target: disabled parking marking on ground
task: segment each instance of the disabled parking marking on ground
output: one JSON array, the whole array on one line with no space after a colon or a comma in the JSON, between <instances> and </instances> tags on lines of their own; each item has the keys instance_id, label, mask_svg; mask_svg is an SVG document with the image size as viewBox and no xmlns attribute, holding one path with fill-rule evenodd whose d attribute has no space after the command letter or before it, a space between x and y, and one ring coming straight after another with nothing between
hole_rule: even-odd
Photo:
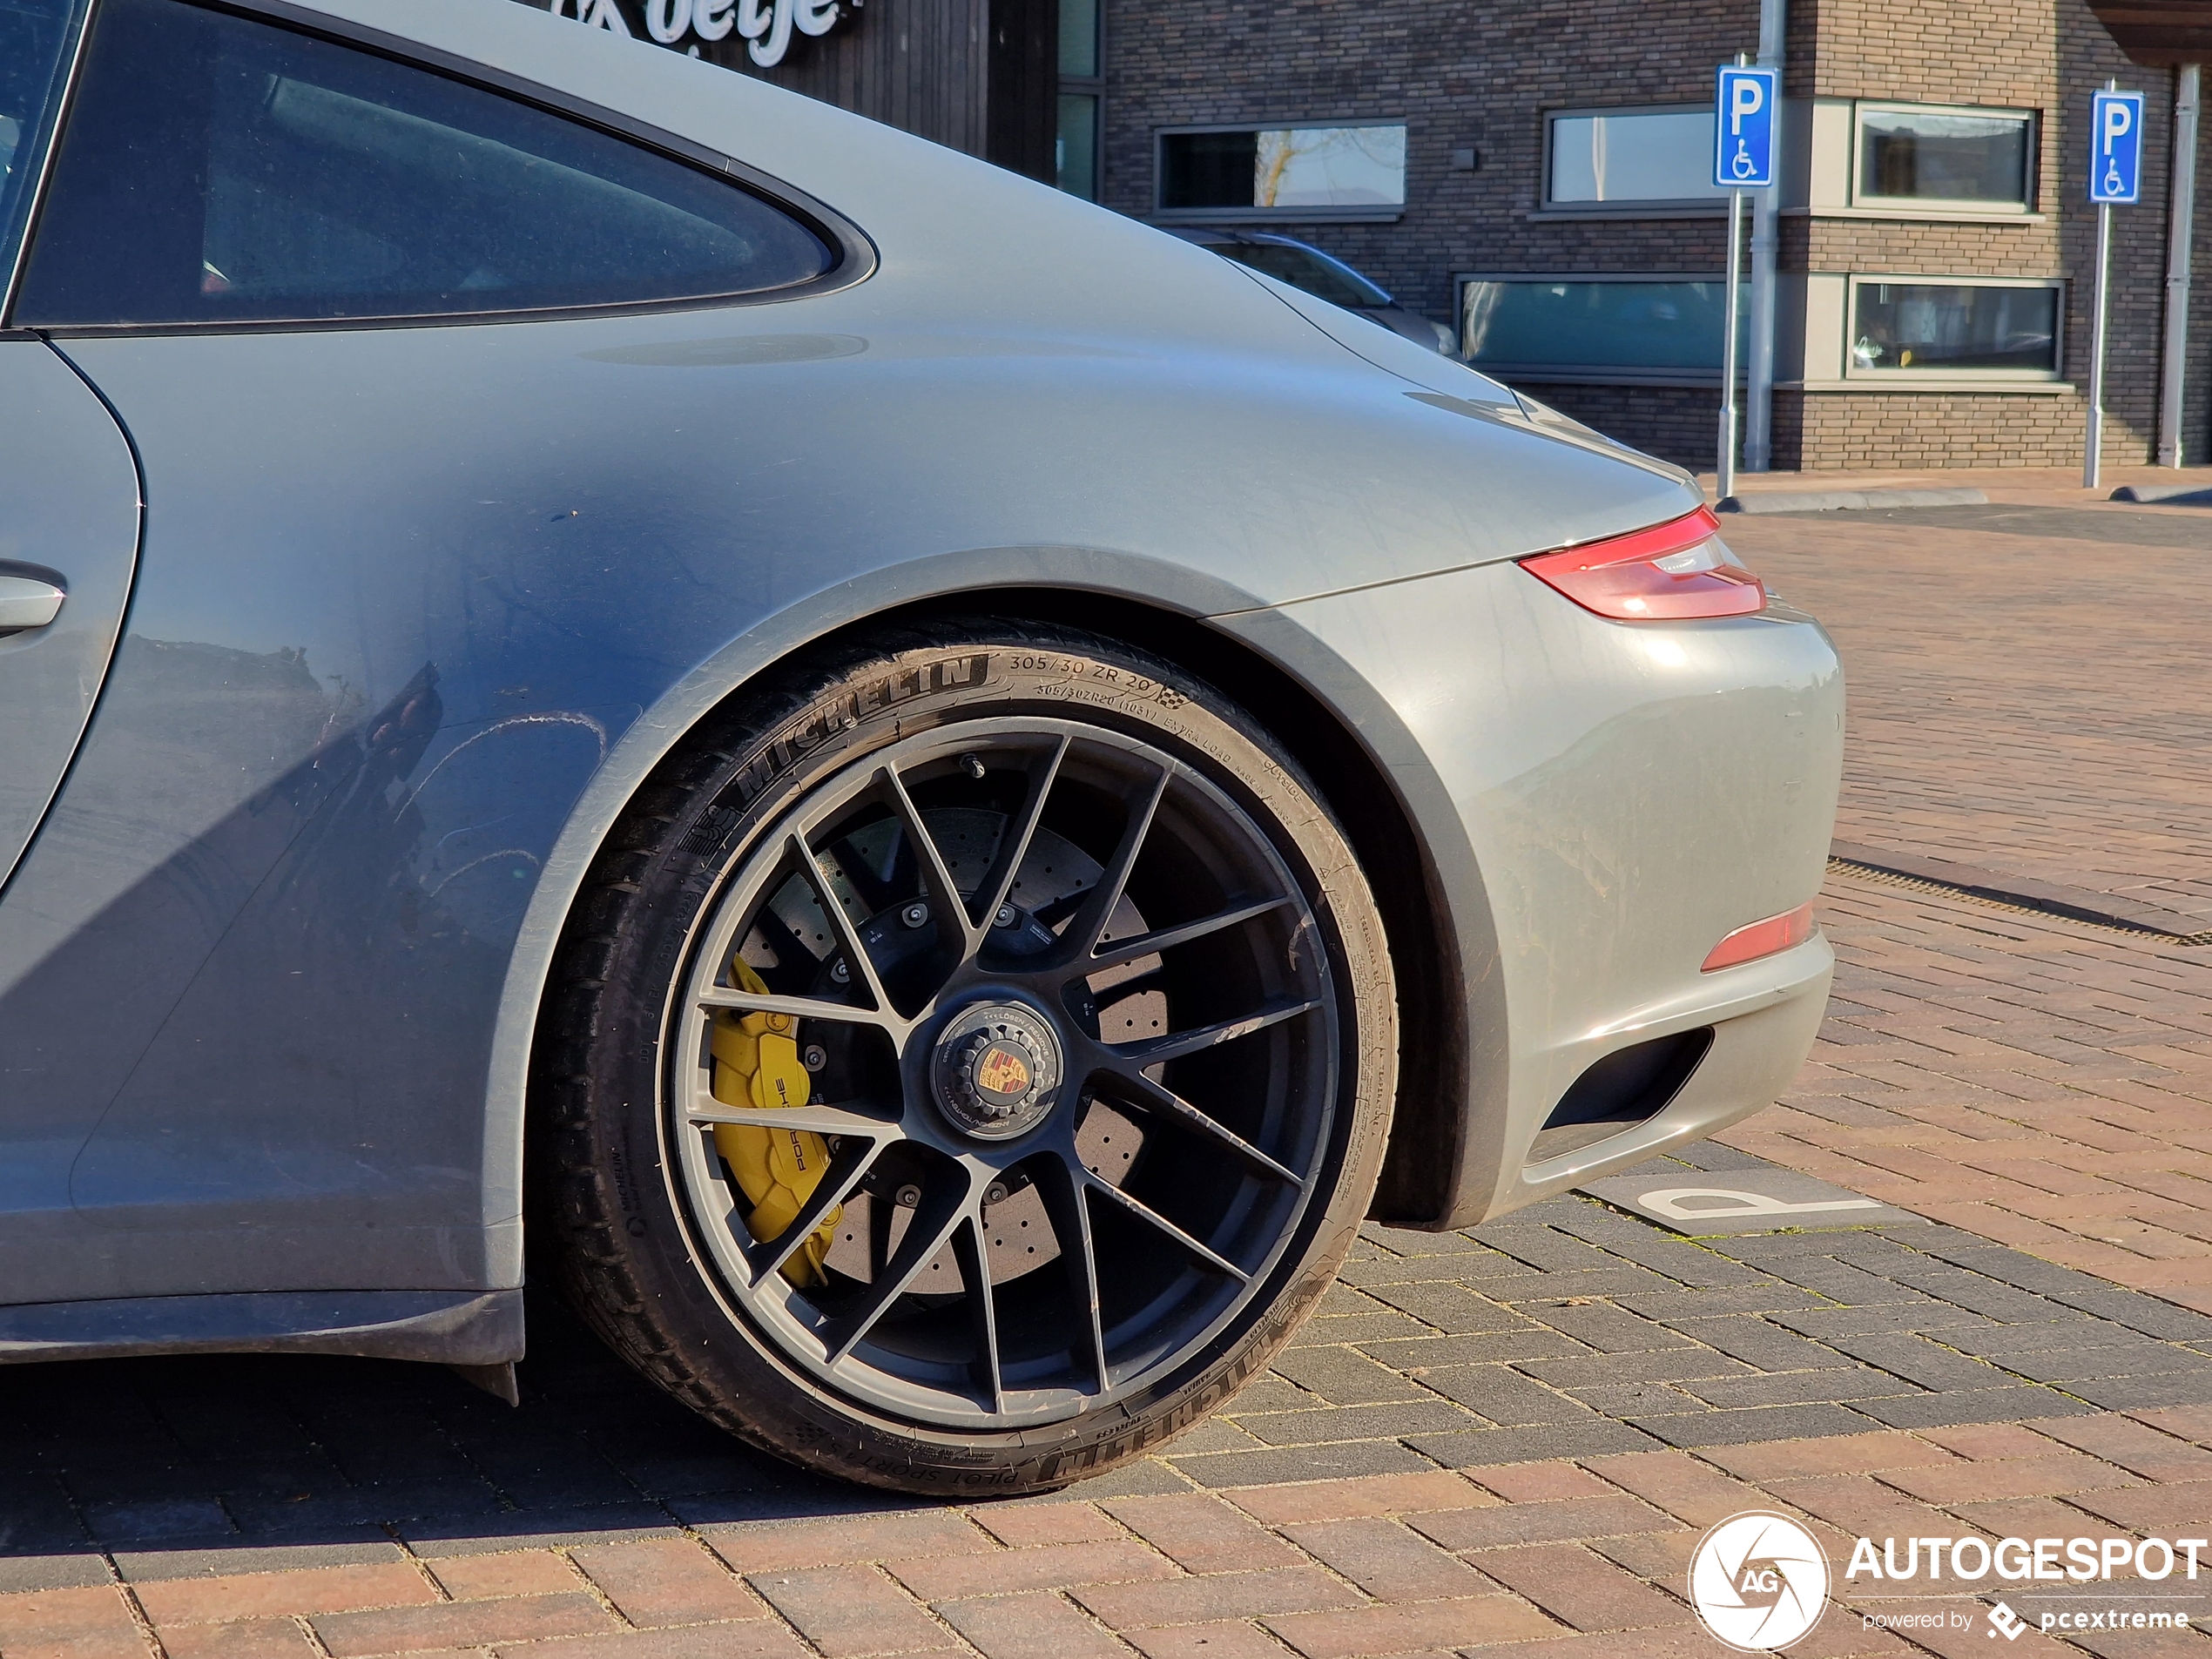
<instances>
[{"instance_id":1,"label":"disabled parking marking on ground","mask_svg":"<svg viewBox=\"0 0 2212 1659\"><path fill-rule=\"evenodd\" d=\"M1922 1221L1925 1218L1806 1175L1777 1168L1706 1172L1692 1170L1604 1178L1584 1184L1577 1190L1689 1237L1744 1236L1784 1231L1880 1226Z\"/></svg>"}]
</instances>

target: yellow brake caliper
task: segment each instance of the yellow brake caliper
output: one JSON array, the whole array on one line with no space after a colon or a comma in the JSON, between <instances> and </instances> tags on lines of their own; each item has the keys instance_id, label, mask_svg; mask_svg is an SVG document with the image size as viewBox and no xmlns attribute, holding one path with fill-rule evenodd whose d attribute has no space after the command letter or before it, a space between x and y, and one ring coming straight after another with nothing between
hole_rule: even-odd
<instances>
[{"instance_id":1,"label":"yellow brake caliper","mask_svg":"<svg viewBox=\"0 0 2212 1659\"><path fill-rule=\"evenodd\" d=\"M816 1132L724 1123L714 1130L714 1141L752 1207L746 1222L753 1237L763 1243L779 1238L789 1229L827 1170L829 1157L826 1141ZM712 1095L725 1104L759 1108L799 1107L808 1103L813 1081L799 1054L790 1015L758 1012L738 1015L726 1010L717 1014L711 1035ZM843 1211L835 1208L787 1261L781 1271L795 1284L804 1286L826 1284L823 1265ZM766 995L768 988L747 963L732 959L732 978L745 991Z\"/></svg>"}]
</instances>

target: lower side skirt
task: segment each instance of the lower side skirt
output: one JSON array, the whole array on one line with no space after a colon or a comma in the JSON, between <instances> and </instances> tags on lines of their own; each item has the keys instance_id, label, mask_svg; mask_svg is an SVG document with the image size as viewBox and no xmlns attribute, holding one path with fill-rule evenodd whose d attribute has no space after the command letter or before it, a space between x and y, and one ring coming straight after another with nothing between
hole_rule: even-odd
<instances>
[{"instance_id":1,"label":"lower side skirt","mask_svg":"<svg viewBox=\"0 0 2212 1659\"><path fill-rule=\"evenodd\" d=\"M301 1352L387 1359L469 1366L501 1366L523 1357L524 1345L523 1293L519 1289L494 1291L320 1291L180 1296L0 1306L0 1364L164 1354L229 1352Z\"/></svg>"}]
</instances>

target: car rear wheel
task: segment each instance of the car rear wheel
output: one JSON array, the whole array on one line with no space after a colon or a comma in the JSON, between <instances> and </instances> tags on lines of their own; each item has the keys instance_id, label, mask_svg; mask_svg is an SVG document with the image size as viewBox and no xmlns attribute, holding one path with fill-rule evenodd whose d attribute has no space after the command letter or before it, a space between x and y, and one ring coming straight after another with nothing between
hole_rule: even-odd
<instances>
[{"instance_id":1,"label":"car rear wheel","mask_svg":"<svg viewBox=\"0 0 2212 1659\"><path fill-rule=\"evenodd\" d=\"M617 828L570 931L538 1042L555 1227L570 1298L621 1353L700 1412L772 1453L874 1484L926 1493L1042 1490L1136 1455L1214 1410L1263 1365L1328 1283L1369 1201L1386 1141L1397 1059L1393 983L1374 900L1316 792L1258 724L1209 688L1145 654L1073 632L985 621L934 626L818 662L692 737Z\"/></svg>"}]
</instances>

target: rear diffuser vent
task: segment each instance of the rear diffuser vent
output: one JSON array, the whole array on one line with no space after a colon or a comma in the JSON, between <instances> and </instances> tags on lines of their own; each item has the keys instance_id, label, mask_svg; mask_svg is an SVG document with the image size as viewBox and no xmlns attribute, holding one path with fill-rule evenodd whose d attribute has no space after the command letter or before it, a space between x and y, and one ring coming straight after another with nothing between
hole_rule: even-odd
<instances>
[{"instance_id":1,"label":"rear diffuser vent","mask_svg":"<svg viewBox=\"0 0 2212 1659\"><path fill-rule=\"evenodd\" d=\"M1711 1046L1714 1032L1709 1026L1641 1042L1605 1055L1588 1067L1560 1100L1531 1143L1527 1161L1534 1164L1588 1146L1644 1123L1665 1109L1688 1081Z\"/></svg>"}]
</instances>

